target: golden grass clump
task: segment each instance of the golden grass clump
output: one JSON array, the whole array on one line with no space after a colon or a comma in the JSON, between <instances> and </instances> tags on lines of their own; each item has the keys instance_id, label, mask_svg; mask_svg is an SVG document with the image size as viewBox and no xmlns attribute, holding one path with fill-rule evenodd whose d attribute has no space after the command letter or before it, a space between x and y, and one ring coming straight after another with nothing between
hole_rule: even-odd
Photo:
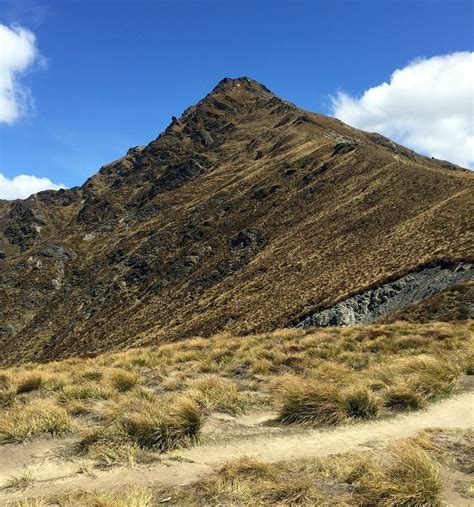
<instances>
[{"instance_id":1,"label":"golden grass clump","mask_svg":"<svg viewBox=\"0 0 474 507\"><path fill-rule=\"evenodd\" d=\"M122 414L111 425L87 432L79 443L76 449L78 453L99 460L104 466L124 461L131 462L135 460L138 449L150 450L162 453L181 447L189 445L198 440L201 429L202 419L200 409L195 401L187 397L181 396L167 407L152 404L143 399L141 405L137 405L135 411Z\"/></svg>"},{"instance_id":2,"label":"golden grass clump","mask_svg":"<svg viewBox=\"0 0 474 507\"><path fill-rule=\"evenodd\" d=\"M251 479L270 479L275 477L275 468L273 465L262 463L251 457L244 456L242 457L228 462L220 468L219 475L223 478L231 479L239 477L245 477Z\"/></svg>"},{"instance_id":3,"label":"golden grass clump","mask_svg":"<svg viewBox=\"0 0 474 507\"><path fill-rule=\"evenodd\" d=\"M16 397L17 393L15 389L11 388L3 388L5 389L0 389L0 408L6 408L12 405L13 405L16 400Z\"/></svg>"},{"instance_id":4,"label":"golden grass clump","mask_svg":"<svg viewBox=\"0 0 474 507\"><path fill-rule=\"evenodd\" d=\"M106 400L112 397L113 393L109 387L91 382L87 382L79 385L66 385L59 394L58 399L59 403L65 403L69 400L80 400L84 401L91 400L97 401L102 400Z\"/></svg>"},{"instance_id":5,"label":"golden grass clump","mask_svg":"<svg viewBox=\"0 0 474 507\"><path fill-rule=\"evenodd\" d=\"M14 507L45 507L49 505L51 505L47 500L40 498L30 498L32 499L25 498L27 499L22 499L17 501L14 505Z\"/></svg>"},{"instance_id":6,"label":"golden grass clump","mask_svg":"<svg viewBox=\"0 0 474 507\"><path fill-rule=\"evenodd\" d=\"M5 372L6 373L0 373L0 389L8 389L12 387L12 380L11 375Z\"/></svg>"},{"instance_id":7,"label":"golden grass clump","mask_svg":"<svg viewBox=\"0 0 474 507\"><path fill-rule=\"evenodd\" d=\"M339 389L333 386L312 381L306 381L296 378L286 378L278 394L280 399L279 420L284 424L305 423L328 425L333 425L341 423L346 418L346 414L344 410L344 401Z\"/></svg>"},{"instance_id":8,"label":"golden grass clump","mask_svg":"<svg viewBox=\"0 0 474 507\"><path fill-rule=\"evenodd\" d=\"M218 411L228 413L232 415L238 414L242 412L247 403L246 397L243 393L239 392L236 384L229 380L215 375L206 375L191 384L191 396L202 406L209 411Z\"/></svg>"},{"instance_id":9,"label":"golden grass clump","mask_svg":"<svg viewBox=\"0 0 474 507\"><path fill-rule=\"evenodd\" d=\"M150 488L134 486L135 487L128 487L117 492L102 493L98 492L77 492L70 493L53 498L54 504L63 507L151 507L157 505L155 501L153 492ZM37 500L46 502L38 504L38 507L51 504L42 499ZM25 504L18 507L36 507L37 504Z\"/></svg>"},{"instance_id":10,"label":"golden grass clump","mask_svg":"<svg viewBox=\"0 0 474 507\"><path fill-rule=\"evenodd\" d=\"M42 387L45 380L42 374L32 372L25 375L18 380L16 390L18 394L31 392L36 390Z\"/></svg>"},{"instance_id":11,"label":"golden grass clump","mask_svg":"<svg viewBox=\"0 0 474 507\"><path fill-rule=\"evenodd\" d=\"M281 506L290 505L319 505L321 497L315 485L313 478L287 475L280 465L266 464L249 457L242 457L227 463L211 476L187 488L177 492L177 505L210 505L214 506L227 505L277 505Z\"/></svg>"},{"instance_id":12,"label":"golden grass clump","mask_svg":"<svg viewBox=\"0 0 474 507\"><path fill-rule=\"evenodd\" d=\"M4 488L4 489L16 491L23 491L34 483L35 477L33 473L26 469L23 473L8 480Z\"/></svg>"},{"instance_id":13,"label":"golden grass clump","mask_svg":"<svg viewBox=\"0 0 474 507\"><path fill-rule=\"evenodd\" d=\"M159 452L164 452L172 450L178 447L185 446L198 438L202 425L201 414L198 406L195 401L189 398L179 398L171 408L168 416L161 411L148 410L147 412L125 416L120 422L120 426L127 435L140 447L155 450Z\"/></svg>"},{"instance_id":14,"label":"golden grass clump","mask_svg":"<svg viewBox=\"0 0 474 507\"><path fill-rule=\"evenodd\" d=\"M128 371L119 369L115 369L111 374L109 379L111 384L117 391L122 392L126 392L130 390L136 386L139 380L139 375Z\"/></svg>"},{"instance_id":15,"label":"golden grass clump","mask_svg":"<svg viewBox=\"0 0 474 507\"><path fill-rule=\"evenodd\" d=\"M354 483L358 496L365 504L378 505L382 507L402 506L413 507L428 505L434 507L441 505L440 499L441 489L441 481L438 468L428 454L419 447L409 443L405 443L392 452L391 461L386 468L373 466L368 473L364 474Z\"/></svg>"},{"instance_id":16,"label":"golden grass clump","mask_svg":"<svg viewBox=\"0 0 474 507\"><path fill-rule=\"evenodd\" d=\"M416 410L422 408L425 403L422 397L408 385L404 384L399 384L388 388L384 394L384 406L392 410L404 411L405 410Z\"/></svg>"},{"instance_id":17,"label":"golden grass clump","mask_svg":"<svg viewBox=\"0 0 474 507\"><path fill-rule=\"evenodd\" d=\"M99 369L89 369L85 371L80 373L77 377L77 381L80 382L86 381L95 382L100 382L103 378L103 372Z\"/></svg>"},{"instance_id":18,"label":"golden grass clump","mask_svg":"<svg viewBox=\"0 0 474 507\"><path fill-rule=\"evenodd\" d=\"M72 422L68 414L64 409L57 406L50 400L36 400L31 403L23 407L14 406L1 414L0 419L0 443L13 442L22 442L36 435L47 434L54 436L61 435L72 430Z\"/></svg>"},{"instance_id":19,"label":"golden grass clump","mask_svg":"<svg viewBox=\"0 0 474 507\"><path fill-rule=\"evenodd\" d=\"M366 387L361 386L359 387L350 388L342 394L345 412L347 416L356 419L367 419L376 417L379 411L380 405L380 401Z\"/></svg>"}]
</instances>

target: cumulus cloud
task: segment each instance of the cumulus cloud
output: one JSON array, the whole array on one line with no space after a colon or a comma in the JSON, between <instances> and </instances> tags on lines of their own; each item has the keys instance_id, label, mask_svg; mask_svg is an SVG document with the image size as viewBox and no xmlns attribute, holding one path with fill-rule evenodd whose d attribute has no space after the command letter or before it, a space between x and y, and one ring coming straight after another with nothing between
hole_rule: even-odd
<instances>
[{"instance_id":1,"label":"cumulus cloud","mask_svg":"<svg viewBox=\"0 0 474 507\"><path fill-rule=\"evenodd\" d=\"M31 175L19 175L11 179L7 178L2 174L0 172L0 199L23 199L28 197L32 194L43 190L52 189L57 190L61 188L65 188L64 185L60 185L53 183L49 178L41 178Z\"/></svg>"},{"instance_id":2,"label":"cumulus cloud","mask_svg":"<svg viewBox=\"0 0 474 507\"><path fill-rule=\"evenodd\" d=\"M418 59L410 63L405 67L394 71L389 81L368 89L358 99L341 92L332 98L332 112L336 117L353 126L369 131L379 132L417 151L437 158L449 160L463 166L474 168L474 52L459 52L425 59Z\"/></svg>"},{"instance_id":3,"label":"cumulus cloud","mask_svg":"<svg viewBox=\"0 0 474 507\"><path fill-rule=\"evenodd\" d=\"M12 124L30 110L32 106L32 98L30 90L22 84L21 79L27 69L36 64L44 65L44 59L41 55L36 45L36 37L31 31L19 26L7 26L0 23L0 123Z\"/></svg>"}]
</instances>

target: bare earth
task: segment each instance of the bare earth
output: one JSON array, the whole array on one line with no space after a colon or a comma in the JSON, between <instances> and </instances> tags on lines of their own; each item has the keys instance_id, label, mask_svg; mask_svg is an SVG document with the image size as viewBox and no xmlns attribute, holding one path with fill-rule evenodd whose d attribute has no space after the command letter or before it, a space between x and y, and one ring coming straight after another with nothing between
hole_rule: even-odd
<instances>
[{"instance_id":1,"label":"bare earth","mask_svg":"<svg viewBox=\"0 0 474 507\"><path fill-rule=\"evenodd\" d=\"M271 425L272 414L255 413L237 417L217 415L211 417L205 429L206 441L203 445L167 454L158 462L127 467L117 467L107 470L94 470L92 474L81 472L81 466L88 462L75 458L68 458L66 450L74 442L75 438L63 439L38 440L24 445L4 445L1 449L0 486L26 470L32 471L37 481L25 491L15 492L4 489L0 491L0 505L7 505L12 501L29 496L46 496L59 494L74 490L88 491L114 489L128 484L174 486L189 484L198 480L229 460L246 455L268 462L318 457L358 450L379 449L396 440L412 436L421 431L432 428L453 429L468 429L474 425L474 394L472 390L434 404L425 410L374 422L354 424L326 430L300 429L296 431L284 430Z\"/></svg>"}]
</instances>

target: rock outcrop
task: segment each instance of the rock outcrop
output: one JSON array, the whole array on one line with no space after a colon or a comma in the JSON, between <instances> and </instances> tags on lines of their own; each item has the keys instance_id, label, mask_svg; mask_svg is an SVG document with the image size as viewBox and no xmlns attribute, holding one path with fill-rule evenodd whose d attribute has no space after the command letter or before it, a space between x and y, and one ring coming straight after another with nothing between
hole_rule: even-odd
<instances>
[{"instance_id":1,"label":"rock outcrop","mask_svg":"<svg viewBox=\"0 0 474 507\"><path fill-rule=\"evenodd\" d=\"M460 265L428 267L404 276L346 299L329 308L316 312L300 321L296 326L303 328L322 326L341 326L357 324L368 324L394 313L414 303L438 293L447 288L474 277L474 264L458 264Z\"/></svg>"}]
</instances>

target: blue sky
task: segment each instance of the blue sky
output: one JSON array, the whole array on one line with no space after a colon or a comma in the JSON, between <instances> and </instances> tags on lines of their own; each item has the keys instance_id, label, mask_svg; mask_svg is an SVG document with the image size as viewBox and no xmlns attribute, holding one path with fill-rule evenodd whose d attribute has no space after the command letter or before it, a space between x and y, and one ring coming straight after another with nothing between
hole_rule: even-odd
<instances>
[{"instance_id":1,"label":"blue sky","mask_svg":"<svg viewBox=\"0 0 474 507\"><path fill-rule=\"evenodd\" d=\"M36 35L35 45L41 56L15 79L32 94L28 111L10 124L0 122L0 172L7 180L21 174L36 175L69 186L81 184L103 164L122 156L129 147L151 141L166 127L170 119L201 98L223 77L250 76L262 82L280 96L310 110L326 113L342 112L339 116L364 126L379 124L360 118L360 97L367 90L390 80L391 74L415 59L471 51L473 44L473 2L461 0L408 0L404 1L370 0L329 1L265 0L53 0L0 0L0 23L8 27L19 25ZM419 71L426 77L426 68ZM354 102L359 109L354 113Z\"/></svg>"}]
</instances>

